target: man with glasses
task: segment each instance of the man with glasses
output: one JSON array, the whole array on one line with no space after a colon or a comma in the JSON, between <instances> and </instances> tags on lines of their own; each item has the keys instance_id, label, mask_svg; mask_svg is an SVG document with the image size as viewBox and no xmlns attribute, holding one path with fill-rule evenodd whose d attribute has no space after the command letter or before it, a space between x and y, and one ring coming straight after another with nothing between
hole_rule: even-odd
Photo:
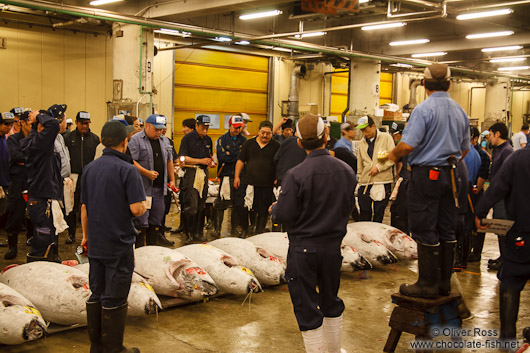
<instances>
[{"instance_id":1,"label":"man with glasses","mask_svg":"<svg viewBox=\"0 0 530 353\"><path fill-rule=\"evenodd\" d=\"M258 136L245 142L240 153L235 167L234 186L237 190L236 201L239 212L240 224L242 228L242 237L248 233L248 210L253 210L257 213L256 234L264 233L268 217L268 208L272 204L274 195L273 190L275 178L275 170L274 157L280 146L278 142L272 139L272 132L273 126L270 121L262 121L259 126L259 132ZM245 172L241 178L241 173L245 166Z\"/></svg>"},{"instance_id":2,"label":"man with glasses","mask_svg":"<svg viewBox=\"0 0 530 353\"><path fill-rule=\"evenodd\" d=\"M75 242L76 237L77 215L80 209L80 180L83 169L86 165L94 160L96 149L100 142L99 137L90 131L91 116L89 112L81 111L76 114L76 129L72 131L64 136L65 143L69 151L71 168L71 176L74 183L75 192L74 195L74 203L73 210L67 216L67 221L69 228L69 236L65 244L71 244Z\"/></svg>"},{"instance_id":3,"label":"man with glasses","mask_svg":"<svg viewBox=\"0 0 530 353\"><path fill-rule=\"evenodd\" d=\"M145 192L147 200L147 212L141 216L135 218L134 224L137 229L139 234L136 238L136 247L140 247L144 245L150 245L173 246L174 243L166 238L161 227L165 208L164 196L169 192L166 186L167 181L171 187L175 187L175 181L173 161L173 148L167 139L161 138L163 129L166 128L167 120L164 115L152 114L145 121L145 126L144 130L133 135L128 145L131 156L134 161L134 165L139 171L142 177Z\"/></svg>"}]
</instances>

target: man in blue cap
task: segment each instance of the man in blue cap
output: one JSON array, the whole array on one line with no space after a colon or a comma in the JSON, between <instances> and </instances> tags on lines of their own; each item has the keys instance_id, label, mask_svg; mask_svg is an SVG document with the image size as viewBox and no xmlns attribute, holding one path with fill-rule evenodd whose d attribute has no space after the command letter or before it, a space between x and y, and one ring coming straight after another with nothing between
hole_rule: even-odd
<instances>
[{"instance_id":1,"label":"man in blue cap","mask_svg":"<svg viewBox=\"0 0 530 353\"><path fill-rule=\"evenodd\" d=\"M165 205L164 198L168 191L166 185L166 180L169 180L170 186L175 187L175 180L173 162L172 148L171 144L164 139L161 139L162 131L166 126L167 120L165 116L157 114L152 114L145 121L145 126L144 130L133 135L129 143L129 150L135 165L138 169L142 177L145 192L147 199L147 212L141 216L136 218L134 222L139 234L136 241L136 247L140 247L146 244L151 245L173 246L175 243L166 239L161 228Z\"/></svg>"},{"instance_id":2,"label":"man in blue cap","mask_svg":"<svg viewBox=\"0 0 530 353\"><path fill-rule=\"evenodd\" d=\"M31 249L27 256L27 261L60 261L57 248L58 235L66 225L63 218L63 214L58 202L63 199L63 184L60 172L61 164L60 156L54 152L54 144L60 129L58 121L51 116L49 111L35 111L29 113L29 120L32 126L29 136L20 142L25 155L25 163L28 173L29 194L28 207L28 212L34 227L34 235L31 241Z\"/></svg>"},{"instance_id":3,"label":"man in blue cap","mask_svg":"<svg viewBox=\"0 0 530 353\"><path fill-rule=\"evenodd\" d=\"M126 155L128 132L126 126L118 121L110 121L105 124L101 132L102 144L106 147L103 152L103 156L86 167L83 173L81 185L81 215L83 230L82 245L87 247L90 264L89 281L92 294L86 304L87 312L87 323L92 352L139 352L137 348L128 349L123 346L124 331L127 314L127 299L134 269L134 247L136 232L133 222L133 216L141 217L146 211L144 187L139 172L133 165L132 157Z\"/></svg>"},{"instance_id":4,"label":"man in blue cap","mask_svg":"<svg viewBox=\"0 0 530 353\"><path fill-rule=\"evenodd\" d=\"M75 187L73 210L67 216L67 220L69 228L69 236L65 243L70 244L75 242L78 214L80 207L80 185L79 181L81 178L83 169L86 165L94 160L96 149L100 141L99 137L90 131L91 116L89 112L81 111L76 114L76 129L65 135L64 136L65 143L68 148L70 156L71 172L71 176L74 181Z\"/></svg>"}]
</instances>

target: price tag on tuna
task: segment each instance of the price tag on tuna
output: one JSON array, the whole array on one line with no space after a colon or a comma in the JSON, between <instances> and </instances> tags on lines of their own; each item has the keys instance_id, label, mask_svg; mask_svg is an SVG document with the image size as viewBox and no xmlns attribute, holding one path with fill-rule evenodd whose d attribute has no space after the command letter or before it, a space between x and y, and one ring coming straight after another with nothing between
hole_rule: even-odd
<instances>
[{"instance_id":1,"label":"price tag on tuna","mask_svg":"<svg viewBox=\"0 0 530 353\"><path fill-rule=\"evenodd\" d=\"M41 313L36 308L25 306L24 309L25 307L25 312L29 314L32 314L36 315L40 317L42 317Z\"/></svg>"},{"instance_id":2,"label":"price tag on tuna","mask_svg":"<svg viewBox=\"0 0 530 353\"><path fill-rule=\"evenodd\" d=\"M251 270L243 266L241 266L241 270L252 276L254 276Z\"/></svg>"},{"instance_id":3,"label":"price tag on tuna","mask_svg":"<svg viewBox=\"0 0 530 353\"><path fill-rule=\"evenodd\" d=\"M190 267L192 268L187 268L185 271L189 274L193 274L206 275L206 273L202 268L196 267Z\"/></svg>"},{"instance_id":4,"label":"price tag on tuna","mask_svg":"<svg viewBox=\"0 0 530 353\"><path fill-rule=\"evenodd\" d=\"M271 261L276 261L274 262L282 263L281 260L276 257L272 256L269 257Z\"/></svg>"}]
</instances>

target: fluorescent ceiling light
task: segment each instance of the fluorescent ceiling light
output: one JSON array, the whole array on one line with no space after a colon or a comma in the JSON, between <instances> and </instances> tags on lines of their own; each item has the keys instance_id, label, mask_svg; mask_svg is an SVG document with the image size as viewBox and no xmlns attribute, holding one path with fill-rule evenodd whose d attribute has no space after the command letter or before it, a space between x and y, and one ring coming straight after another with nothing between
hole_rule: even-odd
<instances>
[{"instance_id":1,"label":"fluorescent ceiling light","mask_svg":"<svg viewBox=\"0 0 530 353\"><path fill-rule=\"evenodd\" d=\"M107 4L122 1L124 0L94 0L96 1L91 1L89 4L93 6L97 6Z\"/></svg>"},{"instance_id":2,"label":"fluorescent ceiling light","mask_svg":"<svg viewBox=\"0 0 530 353\"><path fill-rule=\"evenodd\" d=\"M292 50L288 48L278 47L272 47L272 50L285 52L289 52L289 54Z\"/></svg>"},{"instance_id":3,"label":"fluorescent ceiling light","mask_svg":"<svg viewBox=\"0 0 530 353\"><path fill-rule=\"evenodd\" d=\"M424 53L412 54L411 56L414 58L431 57L438 56L442 56L447 54L447 52L433 52L429 53Z\"/></svg>"},{"instance_id":4,"label":"fluorescent ceiling light","mask_svg":"<svg viewBox=\"0 0 530 353\"><path fill-rule=\"evenodd\" d=\"M497 37L513 35L515 33L512 31L502 31L498 32L482 33L475 34L471 34L466 36L467 39L477 39L484 38Z\"/></svg>"},{"instance_id":5,"label":"fluorescent ceiling light","mask_svg":"<svg viewBox=\"0 0 530 353\"><path fill-rule=\"evenodd\" d=\"M241 40L241 41L235 43L235 44L244 45L249 45L250 43L250 42L245 40Z\"/></svg>"},{"instance_id":6,"label":"fluorescent ceiling light","mask_svg":"<svg viewBox=\"0 0 530 353\"><path fill-rule=\"evenodd\" d=\"M171 35L184 37L188 37L192 34L189 32L188 32L176 30L161 28L163 29L155 30L153 31L156 33Z\"/></svg>"},{"instance_id":7,"label":"fluorescent ceiling light","mask_svg":"<svg viewBox=\"0 0 530 353\"><path fill-rule=\"evenodd\" d=\"M416 40L400 41L390 42L389 45L392 46L411 45L420 44L424 44L430 42L430 40L428 39L418 39Z\"/></svg>"},{"instance_id":8,"label":"fluorescent ceiling light","mask_svg":"<svg viewBox=\"0 0 530 353\"><path fill-rule=\"evenodd\" d=\"M393 64L390 64L389 66L405 68L412 68L413 66L413 65L401 63L397 63Z\"/></svg>"},{"instance_id":9,"label":"fluorescent ceiling light","mask_svg":"<svg viewBox=\"0 0 530 353\"><path fill-rule=\"evenodd\" d=\"M501 67L497 69L500 71L510 71L525 70L530 69L530 66L520 66L516 67Z\"/></svg>"},{"instance_id":10,"label":"fluorescent ceiling light","mask_svg":"<svg viewBox=\"0 0 530 353\"><path fill-rule=\"evenodd\" d=\"M360 0L357 2L362 3L367 3L371 0Z\"/></svg>"},{"instance_id":11,"label":"fluorescent ceiling light","mask_svg":"<svg viewBox=\"0 0 530 353\"><path fill-rule=\"evenodd\" d=\"M502 51L518 50L524 48L520 45L516 45L514 46L495 47L488 48L484 48L480 50L483 52L487 52Z\"/></svg>"},{"instance_id":12,"label":"fluorescent ceiling light","mask_svg":"<svg viewBox=\"0 0 530 353\"><path fill-rule=\"evenodd\" d=\"M373 25L365 26L361 27L361 30L367 31L370 30L374 30L392 28L401 27L406 25L406 23L402 22L396 22L394 23L389 23L385 24Z\"/></svg>"},{"instance_id":13,"label":"fluorescent ceiling light","mask_svg":"<svg viewBox=\"0 0 530 353\"><path fill-rule=\"evenodd\" d=\"M515 57L511 58L507 57L509 58L498 58L489 60L490 63L495 63L512 62L518 62L526 60L526 58L524 57Z\"/></svg>"},{"instance_id":14,"label":"fluorescent ceiling light","mask_svg":"<svg viewBox=\"0 0 530 353\"><path fill-rule=\"evenodd\" d=\"M301 35L295 35L296 38L306 38L311 37L322 36L327 34L327 32L314 32L310 33L306 33Z\"/></svg>"},{"instance_id":15,"label":"fluorescent ceiling light","mask_svg":"<svg viewBox=\"0 0 530 353\"><path fill-rule=\"evenodd\" d=\"M256 13L241 15L240 14L239 19L243 20L247 20L259 18L275 16L282 14L282 11L278 10L272 10L274 11L269 11Z\"/></svg>"},{"instance_id":16,"label":"fluorescent ceiling light","mask_svg":"<svg viewBox=\"0 0 530 353\"><path fill-rule=\"evenodd\" d=\"M513 13L513 9L498 9L500 10L487 11L483 12L471 13L459 15L455 18L458 20L466 20L494 16L505 15Z\"/></svg>"},{"instance_id":17,"label":"fluorescent ceiling light","mask_svg":"<svg viewBox=\"0 0 530 353\"><path fill-rule=\"evenodd\" d=\"M231 42L232 40L231 38L227 37L215 37L214 40L222 42Z\"/></svg>"}]
</instances>

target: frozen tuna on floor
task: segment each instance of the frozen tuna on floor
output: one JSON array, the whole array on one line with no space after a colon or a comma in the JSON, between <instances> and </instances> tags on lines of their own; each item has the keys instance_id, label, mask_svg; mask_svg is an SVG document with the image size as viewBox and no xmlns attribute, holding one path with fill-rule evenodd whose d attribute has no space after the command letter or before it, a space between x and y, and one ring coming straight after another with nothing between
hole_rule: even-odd
<instances>
[{"instance_id":1,"label":"frozen tuna on floor","mask_svg":"<svg viewBox=\"0 0 530 353\"><path fill-rule=\"evenodd\" d=\"M256 245L250 241L244 239L232 237L227 237L212 241L209 244L224 251L240 260L243 265L252 271L255 276L262 285L278 285L285 281L285 264L277 257L270 253L265 249Z\"/></svg>"},{"instance_id":2,"label":"frozen tuna on floor","mask_svg":"<svg viewBox=\"0 0 530 353\"><path fill-rule=\"evenodd\" d=\"M277 232L269 232L260 234L247 238L247 240L265 249L277 257L283 262L286 263L289 246L289 241L287 233ZM343 257L343 265L342 263L341 271L363 270L372 269L372 264L355 249L347 246L343 243L341 246L341 253Z\"/></svg>"},{"instance_id":3,"label":"frozen tuna on floor","mask_svg":"<svg viewBox=\"0 0 530 353\"><path fill-rule=\"evenodd\" d=\"M43 316L44 320L63 325L86 324L86 302L91 294L88 283L88 276L83 272L73 267L51 262L33 262L9 268L0 275L0 281L17 291L33 303Z\"/></svg>"},{"instance_id":4,"label":"frozen tuna on floor","mask_svg":"<svg viewBox=\"0 0 530 353\"><path fill-rule=\"evenodd\" d=\"M375 222L356 222L348 224L348 228L362 234L368 238L379 241L399 258L404 260L411 259L417 259L417 244L412 238L395 227Z\"/></svg>"},{"instance_id":5,"label":"frozen tuna on floor","mask_svg":"<svg viewBox=\"0 0 530 353\"><path fill-rule=\"evenodd\" d=\"M343 244L353 247L374 266L376 262L384 264L396 263L398 260L396 256L380 242L372 239L362 233L359 233L349 228L348 227L346 235L343 239Z\"/></svg>"},{"instance_id":6,"label":"frozen tuna on floor","mask_svg":"<svg viewBox=\"0 0 530 353\"><path fill-rule=\"evenodd\" d=\"M247 269L238 259L219 249L207 244L191 244L174 250L185 255L195 261L211 275L221 292L239 295L244 295L250 292L259 292L262 290L259 282L253 274L251 270Z\"/></svg>"},{"instance_id":7,"label":"frozen tuna on floor","mask_svg":"<svg viewBox=\"0 0 530 353\"><path fill-rule=\"evenodd\" d=\"M143 277L135 273L133 273L131 286L127 300L128 306L128 316L141 316L156 313L157 308L162 309L162 305L154 290ZM74 267L89 275L89 263L85 263Z\"/></svg>"},{"instance_id":8,"label":"frozen tuna on floor","mask_svg":"<svg viewBox=\"0 0 530 353\"><path fill-rule=\"evenodd\" d=\"M341 268L341 272L348 272L355 271L368 270L373 268L372 264L353 247L342 243L341 246L341 254L343 258Z\"/></svg>"},{"instance_id":9,"label":"frozen tuna on floor","mask_svg":"<svg viewBox=\"0 0 530 353\"><path fill-rule=\"evenodd\" d=\"M188 301L198 301L210 296L214 295L218 292L218 288L212 277L203 269L204 268L188 257L171 249L159 246L146 246L135 249L135 272L144 278L153 288L157 294L179 298Z\"/></svg>"},{"instance_id":10,"label":"frozen tuna on floor","mask_svg":"<svg viewBox=\"0 0 530 353\"><path fill-rule=\"evenodd\" d=\"M0 344L6 344L11 345L23 343L29 341L38 339L46 335L47 327L40 313L31 302L15 290L0 282Z\"/></svg>"}]
</instances>

